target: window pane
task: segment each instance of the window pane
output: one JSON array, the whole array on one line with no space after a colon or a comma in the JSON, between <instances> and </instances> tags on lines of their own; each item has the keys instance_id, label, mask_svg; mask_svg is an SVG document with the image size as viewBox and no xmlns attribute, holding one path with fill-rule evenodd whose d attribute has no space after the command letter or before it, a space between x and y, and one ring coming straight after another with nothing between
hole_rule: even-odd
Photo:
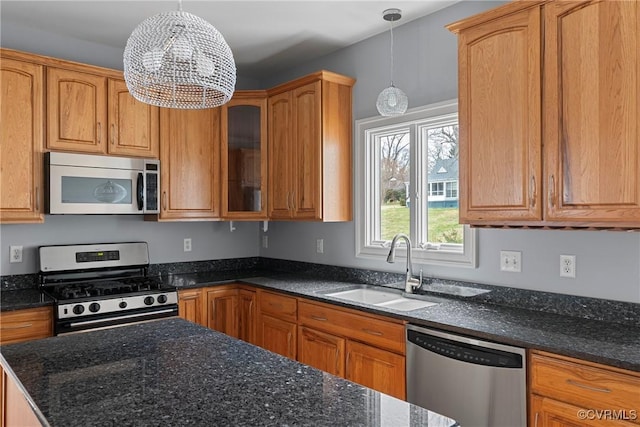
<instances>
[{"instance_id":1,"label":"window pane","mask_svg":"<svg viewBox=\"0 0 640 427\"><path fill-rule=\"evenodd\" d=\"M463 244L463 226L459 224L458 191L458 125L452 125L430 128L426 131L427 144L428 180L429 184L427 237L429 243L450 243Z\"/></svg>"},{"instance_id":2,"label":"window pane","mask_svg":"<svg viewBox=\"0 0 640 427\"><path fill-rule=\"evenodd\" d=\"M380 171L379 175L380 181L380 223L379 238L384 241L391 240L395 234L401 233L409 234L410 224L409 206L410 201L407 197L409 188L410 170L409 162L410 148L410 137L408 131L404 130L381 136L380 141Z\"/></svg>"}]
</instances>

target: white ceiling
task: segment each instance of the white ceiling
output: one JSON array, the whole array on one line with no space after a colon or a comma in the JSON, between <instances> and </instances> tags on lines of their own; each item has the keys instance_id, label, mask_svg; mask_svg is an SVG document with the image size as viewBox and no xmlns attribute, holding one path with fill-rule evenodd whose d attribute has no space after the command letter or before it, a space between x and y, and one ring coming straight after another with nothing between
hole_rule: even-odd
<instances>
[{"instance_id":1,"label":"white ceiling","mask_svg":"<svg viewBox=\"0 0 640 427\"><path fill-rule=\"evenodd\" d=\"M184 0L182 6L184 11L194 14L208 21L222 33L233 52L240 75L253 76L302 63L310 59L327 54L360 41L389 29L389 23L382 19L382 11L388 8L400 8L403 13L402 19L393 25L399 25L434 12L455 3L460 0L371 1L361 0L350 1L328 0L323 1L303 0L276 1L260 0ZM123 49L131 32L141 21L157 13L177 9L178 0L132 1L116 0L36 1L22 0L18 1L0 0L0 13L2 22L10 22L27 27Z\"/></svg>"}]
</instances>

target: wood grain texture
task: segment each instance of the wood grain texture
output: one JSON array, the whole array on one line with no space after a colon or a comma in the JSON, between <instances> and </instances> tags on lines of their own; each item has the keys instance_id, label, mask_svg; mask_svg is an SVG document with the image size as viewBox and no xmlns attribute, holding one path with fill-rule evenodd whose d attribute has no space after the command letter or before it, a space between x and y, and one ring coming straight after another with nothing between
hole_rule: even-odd
<instances>
[{"instance_id":1,"label":"wood grain texture","mask_svg":"<svg viewBox=\"0 0 640 427\"><path fill-rule=\"evenodd\" d=\"M370 346L353 341L348 340L346 344L346 351L347 355L346 364L346 379L353 381L370 388L390 395L406 401L405 360L403 356Z\"/></svg>"},{"instance_id":2,"label":"wood grain texture","mask_svg":"<svg viewBox=\"0 0 640 427\"><path fill-rule=\"evenodd\" d=\"M305 327L298 327L298 361L337 376L344 377L345 373L345 352L346 340L343 338L315 330Z\"/></svg>"},{"instance_id":3,"label":"wood grain texture","mask_svg":"<svg viewBox=\"0 0 640 427\"><path fill-rule=\"evenodd\" d=\"M64 69L49 67L47 71L47 149L101 154L106 153L107 129L107 80L105 76L91 74L71 69Z\"/></svg>"},{"instance_id":4,"label":"wood grain texture","mask_svg":"<svg viewBox=\"0 0 640 427\"><path fill-rule=\"evenodd\" d=\"M184 319L204 326L208 326L206 311L206 299L204 295L203 288L198 288L196 289L184 289L178 291L179 316Z\"/></svg>"},{"instance_id":5,"label":"wood grain texture","mask_svg":"<svg viewBox=\"0 0 640 427\"><path fill-rule=\"evenodd\" d=\"M585 408L580 407L537 395L533 395L530 402L531 415L529 419L529 425L533 427L631 427L637 425L623 420L609 420L601 418L591 419L585 419L579 416Z\"/></svg>"},{"instance_id":6,"label":"wood grain texture","mask_svg":"<svg viewBox=\"0 0 640 427\"><path fill-rule=\"evenodd\" d=\"M216 220L220 218L219 199L220 182L219 177L219 124L220 108L197 110L182 110L161 108L160 117L161 128L160 151L161 177L160 220Z\"/></svg>"},{"instance_id":7,"label":"wood grain texture","mask_svg":"<svg viewBox=\"0 0 640 427\"><path fill-rule=\"evenodd\" d=\"M125 81L120 79L108 79L108 115L109 119L108 134L108 154L153 158L159 158L159 108L136 100L128 91Z\"/></svg>"},{"instance_id":8,"label":"wood grain texture","mask_svg":"<svg viewBox=\"0 0 640 427\"><path fill-rule=\"evenodd\" d=\"M257 293L258 305L258 309L259 313L264 313L269 314L275 317L293 322L297 322L297 299L294 297L286 296L281 294L259 290Z\"/></svg>"},{"instance_id":9,"label":"wood grain texture","mask_svg":"<svg viewBox=\"0 0 640 427\"><path fill-rule=\"evenodd\" d=\"M227 288L223 289L215 289L206 291L207 309L207 326L211 329L224 333L235 338L239 338L239 309L238 290L235 288Z\"/></svg>"},{"instance_id":10,"label":"wood grain texture","mask_svg":"<svg viewBox=\"0 0 640 427\"><path fill-rule=\"evenodd\" d=\"M53 335L53 311L52 307L40 307L38 308L17 310L4 312L0 313L0 345L8 344L38 339L50 337Z\"/></svg>"},{"instance_id":11,"label":"wood grain texture","mask_svg":"<svg viewBox=\"0 0 640 427\"><path fill-rule=\"evenodd\" d=\"M292 92L287 92L268 97L268 104L268 217L275 220L292 218L291 204L292 186L291 187L292 156L295 156L295 148L293 144L292 121Z\"/></svg>"},{"instance_id":12,"label":"wood grain texture","mask_svg":"<svg viewBox=\"0 0 640 427\"><path fill-rule=\"evenodd\" d=\"M297 324L290 322L265 314L259 314L258 321L258 343L261 347L291 359L296 360L297 346L297 336L296 332Z\"/></svg>"},{"instance_id":13,"label":"wood grain texture","mask_svg":"<svg viewBox=\"0 0 640 427\"><path fill-rule=\"evenodd\" d=\"M3 410L1 414L1 425L4 427L38 427L42 426L31 406L28 402L23 391L18 386L15 379L2 369L0 373L2 376L2 384L3 386L1 403Z\"/></svg>"},{"instance_id":14,"label":"wood grain texture","mask_svg":"<svg viewBox=\"0 0 640 427\"><path fill-rule=\"evenodd\" d=\"M549 189L545 216L549 221L595 221L612 223L633 222L640 226L640 9L637 2L613 1L588 1L584 2L554 2L545 6L545 109L546 113L545 154L547 181L554 186Z\"/></svg>"},{"instance_id":15,"label":"wood grain texture","mask_svg":"<svg viewBox=\"0 0 640 427\"><path fill-rule=\"evenodd\" d=\"M239 291L238 336L238 338L245 341L253 344L257 344L256 334L257 318L257 313L256 292L251 290L241 288Z\"/></svg>"},{"instance_id":16,"label":"wood grain texture","mask_svg":"<svg viewBox=\"0 0 640 427\"><path fill-rule=\"evenodd\" d=\"M266 91L236 91L232 99L221 108L221 210L223 218L235 220L267 220L268 178L268 145L267 122L267 102ZM248 125L242 122L230 123L229 110L235 107L245 107L248 106L259 109L259 129L245 129ZM260 191L260 208L257 210L243 200L245 189L254 188ZM247 133L252 139L244 144L251 143L251 148L245 147L240 149L240 143L230 149L230 141L242 141L247 139Z\"/></svg>"},{"instance_id":17,"label":"wood grain texture","mask_svg":"<svg viewBox=\"0 0 640 427\"><path fill-rule=\"evenodd\" d=\"M3 49L0 64L0 82L1 86L0 101L0 153L0 223L20 223L43 222L43 199L44 195L42 174L43 164L42 153L44 144L44 70L42 66L6 57Z\"/></svg>"},{"instance_id":18,"label":"wood grain texture","mask_svg":"<svg viewBox=\"0 0 640 427\"><path fill-rule=\"evenodd\" d=\"M541 33L539 8L527 8L502 18L461 30L459 37L459 81L460 221L467 224L477 221L522 220L542 220L541 195L541 94L540 53Z\"/></svg>"}]
</instances>

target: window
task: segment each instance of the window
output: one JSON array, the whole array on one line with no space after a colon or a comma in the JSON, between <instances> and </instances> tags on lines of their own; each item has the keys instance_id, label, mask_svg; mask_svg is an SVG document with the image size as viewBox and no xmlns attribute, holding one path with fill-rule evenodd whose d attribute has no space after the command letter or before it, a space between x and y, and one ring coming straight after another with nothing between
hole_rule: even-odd
<instances>
[{"instance_id":1,"label":"window","mask_svg":"<svg viewBox=\"0 0 640 427\"><path fill-rule=\"evenodd\" d=\"M402 116L394 117L375 117L356 121L357 158L356 171L356 256L382 257L387 255L390 242L395 234L404 233L411 237L415 261L430 263L476 267L475 231L458 223L458 130L456 102L445 102L411 110Z\"/></svg>"}]
</instances>

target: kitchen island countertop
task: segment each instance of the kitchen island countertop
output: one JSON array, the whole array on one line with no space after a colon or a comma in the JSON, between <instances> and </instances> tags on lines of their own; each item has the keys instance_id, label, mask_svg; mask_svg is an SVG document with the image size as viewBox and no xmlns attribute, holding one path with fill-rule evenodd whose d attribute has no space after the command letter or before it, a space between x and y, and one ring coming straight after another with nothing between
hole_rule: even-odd
<instances>
[{"instance_id":1,"label":"kitchen island countertop","mask_svg":"<svg viewBox=\"0 0 640 427\"><path fill-rule=\"evenodd\" d=\"M167 426L262 425L331 426L428 425L432 427L450 426L456 423L451 419L342 379L238 340L181 319L173 318L109 329L56 337L1 347L2 362L20 381L46 421L52 426Z\"/></svg>"}]
</instances>

